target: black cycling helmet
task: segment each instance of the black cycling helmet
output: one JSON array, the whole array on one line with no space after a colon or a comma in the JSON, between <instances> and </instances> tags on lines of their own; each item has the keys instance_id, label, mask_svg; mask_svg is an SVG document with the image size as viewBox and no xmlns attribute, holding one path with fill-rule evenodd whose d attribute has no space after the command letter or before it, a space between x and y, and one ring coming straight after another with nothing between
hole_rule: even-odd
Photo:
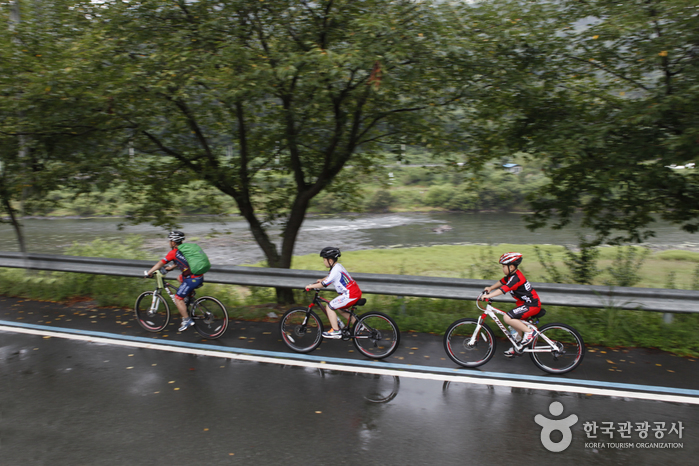
<instances>
[{"instance_id":1,"label":"black cycling helmet","mask_svg":"<svg viewBox=\"0 0 699 466\"><path fill-rule=\"evenodd\" d=\"M185 237L185 235L183 232L175 230L176 231L171 231L168 235L168 239L175 242L175 243L180 244L184 241Z\"/></svg>"},{"instance_id":2,"label":"black cycling helmet","mask_svg":"<svg viewBox=\"0 0 699 466\"><path fill-rule=\"evenodd\" d=\"M339 248L333 247L324 247L320 252L320 257L332 259L336 261L341 256L341 252Z\"/></svg>"}]
</instances>

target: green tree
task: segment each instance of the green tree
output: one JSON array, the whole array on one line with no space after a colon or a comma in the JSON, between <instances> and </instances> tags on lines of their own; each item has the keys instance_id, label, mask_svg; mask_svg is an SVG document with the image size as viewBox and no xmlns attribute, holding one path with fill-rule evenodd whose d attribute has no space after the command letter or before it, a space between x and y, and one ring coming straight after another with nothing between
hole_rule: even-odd
<instances>
[{"instance_id":1,"label":"green tree","mask_svg":"<svg viewBox=\"0 0 699 466\"><path fill-rule=\"evenodd\" d=\"M82 59L76 52L89 21L73 10L74 2L57 0L47 3L23 2L16 1L0 4L0 21L5 27L0 28L0 211L8 215L16 233L20 250L26 252L20 221L21 215L33 213L49 201L44 197L47 192L60 186L72 187L77 192L89 189L94 183L112 177L103 168L111 165L102 157L91 157L103 144L100 137L93 137L100 123L101 101L96 101L90 90L81 85L91 81L84 79Z\"/></svg>"},{"instance_id":2,"label":"green tree","mask_svg":"<svg viewBox=\"0 0 699 466\"><path fill-rule=\"evenodd\" d=\"M675 170L668 167L698 161L699 117L695 109L699 96L699 5L693 0L631 0L624 2L605 0L566 0L554 2L542 1L484 1L477 6L481 20L478 27L501 71L490 78L492 86L475 110L473 130L480 134L475 140L474 159L484 161L504 151L521 150L543 161L550 181L528 198L534 211L529 224L536 228L550 222L556 227L566 226L577 212L583 212L582 225L594 228L599 239L642 241L652 234L653 213L694 233L699 227L699 176L696 170Z\"/></svg>"},{"instance_id":3,"label":"green tree","mask_svg":"<svg viewBox=\"0 0 699 466\"><path fill-rule=\"evenodd\" d=\"M477 63L466 66L465 38L453 35L447 11L435 2L355 0L308 2L301 0L228 0L199 2L142 0L127 2L115 1L81 6L95 21L89 48L99 91L116 124L129 126L125 137L135 149L135 156L121 172L142 204L132 220L153 220L153 213L167 212L173 200L166 195L171 185L184 178L199 178L234 199L271 267L290 267L296 238L311 200L331 184L349 183L373 164L382 143L412 142L436 147L448 143L443 122L456 101L479 93ZM268 227L274 221L282 221L281 245L268 235ZM288 289L276 291L280 302L293 299ZM472 84L464 84L463 75L472 76ZM341 173L351 160L352 172ZM282 177L289 183L269 183ZM167 215L155 221L165 224Z\"/></svg>"}]
</instances>

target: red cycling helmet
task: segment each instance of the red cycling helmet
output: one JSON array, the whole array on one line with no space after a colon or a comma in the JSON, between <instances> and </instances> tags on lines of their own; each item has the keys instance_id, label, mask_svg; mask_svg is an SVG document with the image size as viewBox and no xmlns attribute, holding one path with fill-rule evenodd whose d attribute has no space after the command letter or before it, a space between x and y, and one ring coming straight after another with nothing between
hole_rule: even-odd
<instances>
[{"instance_id":1,"label":"red cycling helmet","mask_svg":"<svg viewBox=\"0 0 699 466\"><path fill-rule=\"evenodd\" d=\"M505 265L511 265L518 266L522 263L523 258L522 254L515 252L510 252L502 255L499 260L499 263Z\"/></svg>"}]
</instances>

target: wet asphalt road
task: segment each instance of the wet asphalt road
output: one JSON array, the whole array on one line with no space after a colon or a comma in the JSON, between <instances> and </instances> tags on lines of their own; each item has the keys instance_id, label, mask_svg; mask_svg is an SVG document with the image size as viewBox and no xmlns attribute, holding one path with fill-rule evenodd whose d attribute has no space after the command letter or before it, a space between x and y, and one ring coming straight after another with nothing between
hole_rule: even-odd
<instances>
[{"instance_id":1,"label":"wet asphalt road","mask_svg":"<svg viewBox=\"0 0 699 466\"><path fill-rule=\"evenodd\" d=\"M421 380L231 360L4 332L0 332L0 378L4 395L0 404L0 457L3 464L282 464L499 464L532 460L545 465L568 461L578 464L695 464L698 453L699 405L683 404ZM566 377L698 389L696 361L653 351L593 348L580 367ZM180 335L173 329L155 337L141 330L127 310L97 308L87 301L69 306L0 297L0 319L38 324L199 343L203 340L191 330ZM208 344L289 352L278 336L275 323L233 322L223 339ZM540 440L541 427L533 421L537 413L549 417L549 405L556 400L564 405L563 417L577 415L571 446L559 454L546 451ZM439 336L403 333L400 350L391 358L394 363L454 367L445 357ZM615 431L612 438L598 430L596 439L588 439L582 424L638 422L684 424L683 438L666 432L663 439L643 438L634 430L626 441ZM543 375L526 357L511 361L497 355L483 371ZM349 343L334 341L324 343L315 355L361 359ZM638 444L652 441L682 443L682 448L661 449L629 448L602 448L594 443L621 442Z\"/></svg>"}]
</instances>

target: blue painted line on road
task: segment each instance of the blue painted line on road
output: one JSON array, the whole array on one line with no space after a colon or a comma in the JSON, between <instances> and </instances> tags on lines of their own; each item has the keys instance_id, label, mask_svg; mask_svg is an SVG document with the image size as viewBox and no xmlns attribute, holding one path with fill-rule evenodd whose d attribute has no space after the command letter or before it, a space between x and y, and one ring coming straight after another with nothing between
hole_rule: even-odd
<instances>
[{"instance_id":1,"label":"blue painted line on road","mask_svg":"<svg viewBox=\"0 0 699 466\"><path fill-rule=\"evenodd\" d=\"M563 378L554 376L539 376L478 371L477 370L444 368L429 366L400 364L378 361L348 359L262 350L236 348L206 344L164 340L134 336L128 336L103 332L82 330L0 320L0 325L69 334L159 345L240 354L316 362L322 362L365 367L377 367L414 372L426 372L453 375L465 375L477 377L533 382L560 383L598 388L608 388L699 397L699 390L647 385L610 382L591 380Z\"/></svg>"}]
</instances>

